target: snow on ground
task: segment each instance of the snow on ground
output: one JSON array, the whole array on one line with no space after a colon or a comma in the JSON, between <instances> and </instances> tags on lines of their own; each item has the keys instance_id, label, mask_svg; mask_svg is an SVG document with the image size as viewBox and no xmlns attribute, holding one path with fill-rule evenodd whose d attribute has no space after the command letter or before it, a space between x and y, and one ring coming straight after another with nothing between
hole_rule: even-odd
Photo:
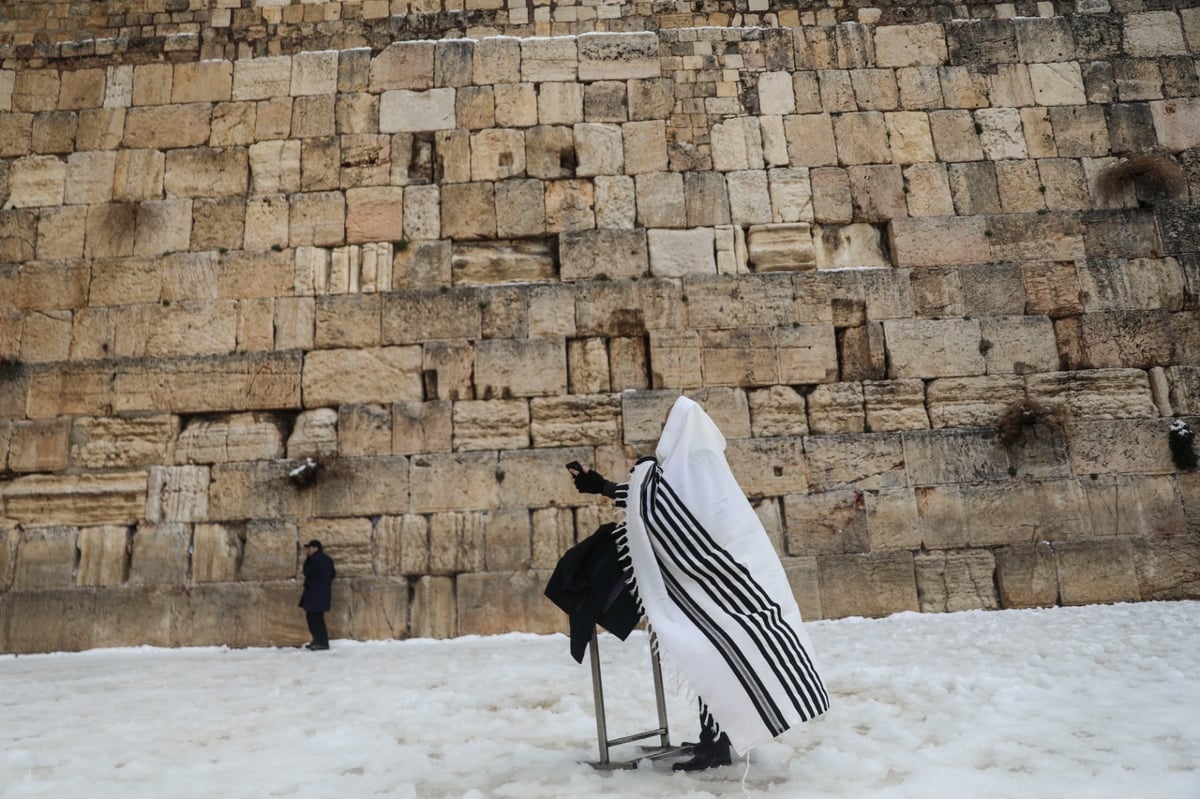
<instances>
[{"instance_id":1,"label":"snow on ground","mask_svg":"<svg viewBox=\"0 0 1200 799\"><path fill-rule=\"evenodd\" d=\"M0 656L0 798L132 799L306 797L488 798L709 797L1064 799L1200 799L1200 601L935 615L906 613L879 620L847 619L807 624L832 698L830 713L750 752L749 761L694 775L671 773L668 764L644 761L638 770L602 772L585 763L598 757L589 667L571 661L565 636L512 635L444 641L335 642L330 653L295 649L110 649L71 654ZM625 644L607 635L601 641L610 736L626 735L655 725L647 637L637 632ZM693 701L667 680L673 740L694 739L697 727ZM615 748L613 757L634 756L636 744Z\"/></svg>"}]
</instances>

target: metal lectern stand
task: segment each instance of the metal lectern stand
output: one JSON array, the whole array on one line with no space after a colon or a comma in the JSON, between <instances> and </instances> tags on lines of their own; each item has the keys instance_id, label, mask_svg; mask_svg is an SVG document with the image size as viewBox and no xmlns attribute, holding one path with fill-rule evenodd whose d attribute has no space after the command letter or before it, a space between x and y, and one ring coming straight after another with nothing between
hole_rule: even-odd
<instances>
[{"instance_id":1,"label":"metal lectern stand","mask_svg":"<svg viewBox=\"0 0 1200 799\"><path fill-rule=\"evenodd\" d=\"M590 764L595 768L603 770L626 769L634 768L641 759L655 760L678 755L689 754L690 746L672 746L669 741L669 732L660 661L652 642L651 651L651 663L659 727L634 734L612 739L608 738L597 635L594 630L590 643L590 654L600 760ZM609 755L610 747L645 739L658 735L661 740L658 746L643 746L639 756L626 761L612 761Z\"/></svg>"}]
</instances>

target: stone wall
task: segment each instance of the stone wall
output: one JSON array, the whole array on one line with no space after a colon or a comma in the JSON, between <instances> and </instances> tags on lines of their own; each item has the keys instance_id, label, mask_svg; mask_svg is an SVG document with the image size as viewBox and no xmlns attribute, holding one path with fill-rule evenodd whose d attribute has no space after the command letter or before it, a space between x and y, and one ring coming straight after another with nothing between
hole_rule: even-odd
<instances>
[{"instance_id":1,"label":"stone wall","mask_svg":"<svg viewBox=\"0 0 1200 799\"><path fill-rule=\"evenodd\" d=\"M138 28L149 41L58 38L48 15L40 44L29 14L5 18L0 80L0 652L23 652L133 644L270 644L302 641L298 542L320 537L339 564L332 634L376 638L563 629L565 619L540 596L547 573L564 549L613 513L573 491L562 464L578 459L615 478L653 446L666 408L681 391L703 402L728 436L730 461L782 554L806 618L1200 597L1200 476L1173 465L1166 430L1174 416L1200 427L1200 9L1035 6L1044 17L1012 18L1016 5L849 8L754 11L753 24L699 27L714 19L641 17L645 31L412 40L411 13L393 3L146 2L94 23L95 32ZM347 29L308 18L319 11L335 24L380 15L395 42L320 50ZM252 20L291 25L277 56ZM319 465L310 483L295 474L310 458Z\"/></svg>"}]
</instances>

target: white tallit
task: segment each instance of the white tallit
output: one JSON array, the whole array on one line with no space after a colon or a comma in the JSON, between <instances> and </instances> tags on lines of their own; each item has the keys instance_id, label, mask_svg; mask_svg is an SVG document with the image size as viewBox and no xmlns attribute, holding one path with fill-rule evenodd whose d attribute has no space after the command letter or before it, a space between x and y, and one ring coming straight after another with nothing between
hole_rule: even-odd
<instances>
[{"instance_id":1,"label":"white tallit","mask_svg":"<svg viewBox=\"0 0 1200 799\"><path fill-rule=\"evenodd\" d=\"M783 568L766 533L725 461L725 437L697 403L681 396L673 406L657 448L657 459L644 459L634 467L629 481L622 549L630 560L635 590L662 653L705 704L739 753L827 710L828 697L811 657L811 647Z\"/></svg>"}]
</instances>

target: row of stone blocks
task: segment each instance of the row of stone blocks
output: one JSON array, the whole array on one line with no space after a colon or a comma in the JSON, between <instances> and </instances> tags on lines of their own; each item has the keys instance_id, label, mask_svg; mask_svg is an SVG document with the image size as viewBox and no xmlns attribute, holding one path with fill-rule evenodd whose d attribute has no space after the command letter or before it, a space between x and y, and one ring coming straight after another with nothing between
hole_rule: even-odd
<instances>
[{"instance_id":1,"label":"row of stone blocks","mask_svg":"<svg viewBox=\"0 0 1200 799\"><path fill-rule=\"evenodd\" d=\"M1193 533L1166 537L1114 537L1064 543L1041 541L994 548L784 558L784 565L805 619L884 615L905 611L937 612L1200 597L1200 580L1193 565L1200 559L1200 537ZM7 591L0 594L0 653L66 651L115 646L284 646L300 644L306 637L301 611L295 606L300 587L294 580L252 584L230 583L152 588L118 587L71 590ZM515 630L537 633L565 632L567 618L541 595L549 570L531 570L412 578L346 578L335 581L334 606L329 618L332 637L361 640L507 633Z\"/></svg>"},{"instance_id":2,"label":"row of stone blocks","mask_svg":"<svg viewBox=\"0 0 1200 799\"><path fill-rule=\"evenodd\" d=\"M908 549L930 542L961 547L965 527L955 527L989 496L1011 500L1014 508L999 518L999 536L1018 515L1025 527L1057 525L1075 535L1106 534L1139 525L1178 532L1197 511L1196 482L1174 475L1165 419L1075 422L1069 435L1052 422L1029 428L1006 445L996 430L946 430L729 440L727 457L748 495L779 507L761 509L774 530L825 528L824 516L835 519L837 551L870 551L872 540L901 540ZM239 524L258 519L304 520L301 537L337 535L354 541L369 565L376 529L367 517L418 515L416 532L424 542L428 525L425 515L469 513L480 525L487 514L499 514L504 523L497 540L514 544L514 549L497 548L488 560L480 543L478 558L460 570L473 570L507 557L526 564L533 539L559 540L562 518L546 529L536 513L545 509L586 507L564 475L563 464L572 460L594 464L605 475L621 477L636 454L650 450L652 437L632 445L581 446L499 451L432 452L410 456L318 457L315 485L299 488L289 476L304 459L248 461L76 474L18 476L0 486L0 518L26 526L176 525L139 538L140 542L164 541L176 574L186 574L190 533L179 525ZM59 576L69 582L77 539L65 533L54 539L66 571ZM817 544L797 536L788 539L788 554L809 554ZM391 567L369 566L367 573L397 574ZM856 492L886 491L878 502ZM104 538L87 540L104 552ZM423 543L414 551L423 559L428 549Z\"/></svg>"},{"instance_id":3,"label":"row of stone blocks","mask_svg":"<svg viewBox=\"0 0 1200 799\"><path fill-rule=\"evenodd\" d=\"M0 418L0 471L10 474L52 473L178 465L199 465L292 458L349 458L582 446L636 446L655 440L662 416L680 390L671 389L531 397L366 403L346 401L336 407L231 413L220 402L225 393L210 385L210 407L172 413L151 409L107 413L95 408L60 406L61 416L39 403L32 419ZM934 430L949 434L959 428L995 429L1014 406L1043 407L1077 436L1080 428L1106 419L1118 424L1158 423L1158 418L1195 413L1200 366L1175 366L1166 368L1086 370L1040 374L833 382L799 389L781 384L762 388L718 387L691 389L686 392L707 407L736 446L763 446L780 437Z\"/></svg>"}]
</instances>

